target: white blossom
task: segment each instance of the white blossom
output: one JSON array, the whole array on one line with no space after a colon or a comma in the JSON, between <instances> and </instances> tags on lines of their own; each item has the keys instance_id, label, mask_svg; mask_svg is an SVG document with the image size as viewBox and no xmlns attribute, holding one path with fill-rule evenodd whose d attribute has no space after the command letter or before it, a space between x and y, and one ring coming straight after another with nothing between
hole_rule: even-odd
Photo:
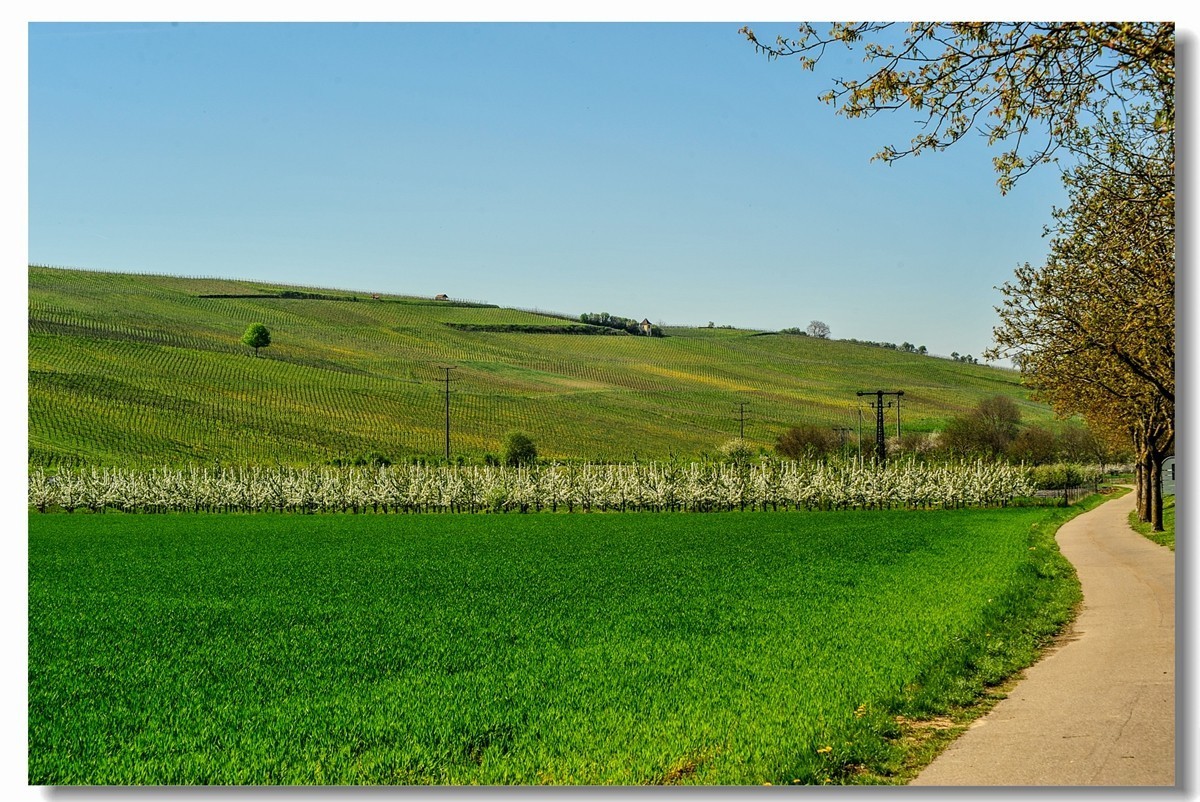
<instances>
[{"instance_id":1,"label":"white blossom","mask_svg":"<svg viewBox=\"0 0 1200 802\"><path fill-rule=\"evenodd\" d=\"M221 510L327 512L348 510L518 512L542 510L684 510L941 507L997 505L1034 492L1028 471L1022 467L982 461L933 464L897 460L882 467L861 461L820 463L765 460L750 464L708 463L671 464L549 464L513 467L484 466L276 467L164 468L148 471L99 468L51 473L35 468L28 477L28 504L35 509L154 511Z\"/></svg>"}]
</instances>

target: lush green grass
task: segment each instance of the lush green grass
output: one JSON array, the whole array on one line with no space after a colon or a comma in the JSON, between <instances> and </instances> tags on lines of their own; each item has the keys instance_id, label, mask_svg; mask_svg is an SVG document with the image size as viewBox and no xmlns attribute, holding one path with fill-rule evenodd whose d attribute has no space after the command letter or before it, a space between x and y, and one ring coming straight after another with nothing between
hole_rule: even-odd
<instances>
[{"instance_id":1,"label":"lush green grass","mask_svg":"<svg viewBox=\"0 0 1200 802\"><path fill-rule=\"evenodd\" d=\"M31 515L29 521L29 782L33 784L806 783L892 781L904 771L905 752L895 716L919 717L968 703L992 683L1033 659L1037 646L1062 626L1078 598L1078 582L1052 544L1053 528L1070 510L1011 509L816 513L626 514L515 516L230 515Z\"/></svg>"},{"instance_id":2,"label":"lush green grass","mask_svg":"<svg viewBox=\"0 0 1200 802\"><path fill-rule=\"evenodd\" d=\"M769 449L786 427L805 422L858 429L857 390L904 389L903 428L928 432L992 394L1013 397L1028 420L1050 420L1049 409L1029 401L1015 372L850 343L742 330L669 328L665 338L467 331L452 325L495 327L563 326L561 319L519 310L451 305L430 300L322 290L320 295L358 300L201 296L281 292L286 287L237 281L29 268L29 448L36 464L75 459L124 467L198 462L311 463L378 452L394 460L444 453L444 366L453 365L452 452L475 460L500 451L505 433L516 428L531 434L544 458L606 460L697 458L738 433L735 409L747 402L746 438L756 447ZM273 344L257 359L239 341L248 324L257 322L271 329ZM635 317L654 317L653 310L611 310ZM864 437L871 438L872 412L865 408Z\"/></svg>"},{"instance_id":3,"label":"lush green grass","mask_svg":"<svg viewBox=\"0 0 1200 802\"><path fill-rule=\"evenodd\" d=\"M1171 550L1175 551L1175 495L1164 497L1163 508L1163 522L1164 532L1153 532L1150 523L1139 521L1135 510L1129 514L1129 521L1132 528L1154 542L1167 547Z\"/></svg>"}]
</instances>

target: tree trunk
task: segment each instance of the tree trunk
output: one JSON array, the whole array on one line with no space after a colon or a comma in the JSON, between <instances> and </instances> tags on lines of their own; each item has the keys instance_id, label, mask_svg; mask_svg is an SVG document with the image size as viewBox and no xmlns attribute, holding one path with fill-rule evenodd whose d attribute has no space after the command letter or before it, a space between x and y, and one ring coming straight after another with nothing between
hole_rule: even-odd
<instances>
[{"instance_id":1,"label":"tree trunk","mask_svg":"<svg viewBox=\"0 0 1200 802\"><path fill-rule=\"evenodd\" d=\"M1140 426L1132 428L1131 432L1135 455L1135 479L1136 509L1138 520L1142 522L1148 522L1150 505L1148 459L1148 445L1144 429Z\"/></svg>"},{"instance_id":2,"label":"tree trunk","mask_svg":"<svg viewBox=\"0 0 1200 802\"><path fill-rule=\"evenodd\" d=\"M1139 448L1136 460L1135 469L1135 477L1136 509L1138 520L1144 522L1148 520L1149 501L1144 456Z\"/></svg>"},{"instance_id":3,"label":"tree trunk","mask_svg":"<svg viewBox=\"0 0 1200 802\"><path fill-rule=\"evenodd\" d=\"M1152 531L1158 532L1163 531L1163 505L1161 489L1161 474L1163 458L1174 439L1173 422L1168 418L1164 420L1151 412L1134 433L1137 456L1138 498L1138 519L1151 525Z\"/></svg>"},{"instance_id":4,"label":"tree trunk","mask_svg":"<svg viewBox=\"0 0 1200 802\"><path fill-rule=\"evenodd\" d=\"M1163 519L1163 500L1161 490L1161 467L1162 459L1160 455L1155 454L1151 462L1150 477L1149 483L1151 492L1150 507L1150 520L1152 531L1157 532L1164 532Z\"/></svg>"},{"instance_id":5,"label":"tree trunk","mask_svg":"<svg viewBox=\"0 0 1200 802\"><path fill-rule=\"evenodd\" d=\"M1160 432L1156 430L1150 433L1146 438L1146 448L1148 457L1147 466L1149 490L1149 508L1147 518L1151 524L1152 531L1157 532L1163 531L1163 502L1161 490L1162 464L1164 457L1164 444Z\"/></svg>"}]
</instances>

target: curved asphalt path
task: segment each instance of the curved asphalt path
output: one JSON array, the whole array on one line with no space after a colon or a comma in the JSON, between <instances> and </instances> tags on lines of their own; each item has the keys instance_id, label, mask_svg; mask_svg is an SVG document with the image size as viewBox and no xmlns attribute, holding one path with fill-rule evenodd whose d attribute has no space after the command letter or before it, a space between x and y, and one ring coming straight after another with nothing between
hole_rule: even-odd
<instances>
[{"instance_id":1,"label":"curved asphalt path","mask_svg":"<svg viewBox=\"0 0 1200 802\"><path fill-rule=\"evenodd\" d=\"M1069 521L1056 534L1062 553L1076 566L1084 597L1083 608L1065 644L1025 671L1025 678L987 715L977 720L910 784L928 786L1169 786L1175 785L1175 729L1174 552L1151 542L1128 527L1128 514L1135 506L1134 494L1128 494Z\"/></svg>"}]
</instances>

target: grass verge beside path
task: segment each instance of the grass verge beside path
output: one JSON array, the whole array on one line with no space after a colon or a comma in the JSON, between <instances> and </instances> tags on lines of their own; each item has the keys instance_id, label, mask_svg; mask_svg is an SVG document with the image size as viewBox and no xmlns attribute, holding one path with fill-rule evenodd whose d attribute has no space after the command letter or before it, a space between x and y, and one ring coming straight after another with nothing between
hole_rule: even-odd
<instances>
[{"instance_id":1,"label":"grass verge beside path","mask_svg":"<svg viewBox=\"0 0 1200 802\"><path fill-rule=\"evenodd\" d=\"M1175 495L1164 497L1163 508L1163 518L1164 532L1153 532L1150 523L1140 521L1137 516L1136 510L1130 513L1129 518L1130 526L1136 531L1155 543L1165 546L1175 552Z\"/></svg>"},{"instance_id":2,"label":"grass verge beside path","mask_svg":"<svg viewBox=\"0 0 1200 802\"><path fill-rule=\"evenodd\" d=\"M1030 509L532 516L175 515L29 516L29 783L36 785L113 784L795 784L904 782L933 747L912 737L914 720L958 716L1035 656L1073 616L1079 584L1052 541L1055 528L1081 509Z\"/></svg>"},{"instance_id":3,"label":"grass verge beside path","mask_svg":"<svg viewBox=\"0 0 1200 802\"><path fill-rule=\"evenodd\" d=\"M1082 603L1082 595L1075 569L1059 550L1055 538L1058 529L1068 521L1130 491L1123 487L1107 487L1099 494L1086 497L1070 507L1056 509L1056 514L1033 526L1030 550L1039 576L1048 581L1037 583L1038 598L1030 600L1028 625L1015 618L1010 622L1009 631L1020 630L1023 647L1003 649L998 661L990 666L978 665L976 677L983 682L975 686L977 693L961 702L952 701L941 709L919 717L901 721L904 758L896 778L905 783L911 781L975 721L990 712L1023 678L1023 669L1032 665L1065 634L1068 624L1076 618Z\"/></svg>"}]
</instances>

